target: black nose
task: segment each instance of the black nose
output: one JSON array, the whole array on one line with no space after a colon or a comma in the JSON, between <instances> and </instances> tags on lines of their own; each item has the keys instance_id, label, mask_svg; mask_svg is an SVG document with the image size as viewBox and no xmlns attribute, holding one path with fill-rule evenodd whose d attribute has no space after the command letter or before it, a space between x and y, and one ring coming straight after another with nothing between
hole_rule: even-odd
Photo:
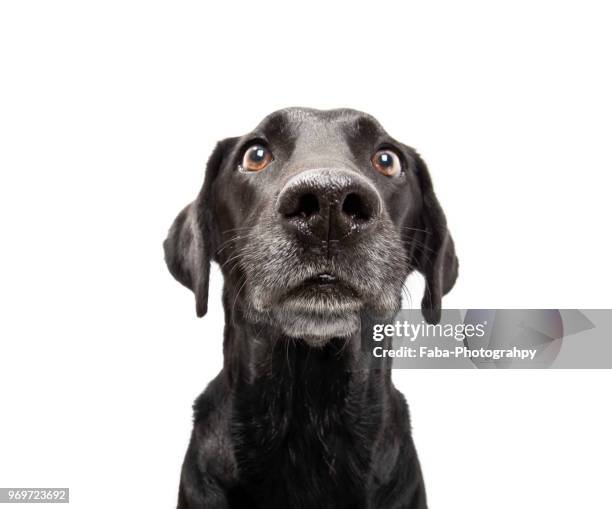
<instances>
[{"instance_id":1,"label":"black nose","mask_svg":"<svg viewBox=\"0 0 612 509\"><path fill-rule=\"evenodd\" d=\"M346 170L308 170L292 178L285 186L278 197L277 208L281 220L286 227L313 241L338 241L359 235L371 229L375 223L380 213L380 199L377 191L367 180L354 172Z\"/></svg>"}]
</instances>

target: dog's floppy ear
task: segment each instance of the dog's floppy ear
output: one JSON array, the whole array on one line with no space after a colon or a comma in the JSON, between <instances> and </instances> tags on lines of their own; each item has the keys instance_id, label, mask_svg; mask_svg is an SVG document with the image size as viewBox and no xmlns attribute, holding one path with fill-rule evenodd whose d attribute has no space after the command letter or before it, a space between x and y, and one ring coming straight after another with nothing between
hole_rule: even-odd
<instances>
[{"instance_id":1,"label":"dog's floppy ear","mask_svg":"<svg viewBox=\"0 0 612 509\"><path fill-rule=\"evenodd\" d=\"M417 256L416 267L418 271L422 273L425 279L425 290L421 305L422 313L427 322L435 324L439 322L441 315L441 304L442 296L449 292L453 287L458 275L458 260L455 254L454 242L447 228L446 218L434 192L432 182L426 164L415 151L416 170L421 189L423 204L421 215L421 222L426 232L422 232L420 245L416 247Z\"/></svg>"},{"instance_id":2,"label":"dog's floppy ear","mask_svg":"<svg viewBox=\"0 0 612 509\"><path fill-rule=\"evenodd\" d=\"M211 256L214 252L212 208L213 202L212 186L225 157L237 139L229 138L218 143L207 163L204 183L197 198L180 212L171 227L164 243L165 260L169 270L176 280L194 292L196 301L196 313L198 317L203 317L207 313L209 277Z\"/></svg>"}]
</instances>

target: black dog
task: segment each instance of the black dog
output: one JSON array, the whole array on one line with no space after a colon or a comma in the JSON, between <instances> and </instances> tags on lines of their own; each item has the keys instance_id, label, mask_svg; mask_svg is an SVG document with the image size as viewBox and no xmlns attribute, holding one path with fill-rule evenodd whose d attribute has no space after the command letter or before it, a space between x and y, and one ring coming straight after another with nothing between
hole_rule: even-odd
<instances>
[{"instance_id":1,"label":"black dog","mask_svg":"<svg viewBox=\"0 0 612 509\"><path fill-rule=\"evenodd\" d=\"M399 308L403 282L414 268L422 273L427 283L421 311L432 324L440 320L441 296L452 288L457 275L457 261L445 217L434 194L426 165L415 151L391 138L373 117L351 110L322 111L294 108L271 113L251 134L219 142L208 162L204 184L196 200L179 213L164 244L167 264L174 277L195 293L197 316L206 314L210 259L219 263L225 279L223 298L225 311L224 368L195 403L195 425L182 470L178 508L212 508L426 508L424 485L412 439L406 402L390 381L390 363L378 364L361 348L362 334L376 321L391 320Z\"/></svg>"}]
</instances>

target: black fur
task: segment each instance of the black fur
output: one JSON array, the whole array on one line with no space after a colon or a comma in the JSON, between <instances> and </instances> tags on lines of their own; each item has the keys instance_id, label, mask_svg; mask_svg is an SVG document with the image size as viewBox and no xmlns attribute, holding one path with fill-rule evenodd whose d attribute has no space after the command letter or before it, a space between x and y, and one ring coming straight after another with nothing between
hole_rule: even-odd
<instances>
[{"instance_id":1,"label":"black fur","mask_svg":"<svg viewBox=\"0 0 612 509\"><path fill-rule=\"evenodd\" d=\"M372 117L352 110L320 111L294 108L270 114L251 134L219 142L209 161L204 184L198 198L178 215L164 244L168 267L177 280L195 292L197 316L206 314L210 259L219 262L225 279L223 299L225 311L224 368L195 403L194 430L183 465L178 509L227 508L426 508L425 492L419 464L411 436L408 411L404 398L391 383L391 361L376 362L361 350L373 321L391 320L399 308L401 285L413 268L425 275L426 289L422 304L424 317L431 322L439 321L442 295L451 289L457 276L457 261L442 209L436 199L426 165L414 150L392 139ZM318 195L317 221L294 223L279 204L289 192ZM259 173L246 174L238 169L244 152L254 142L266 144L274 154L274 163ZM402 174L394 179L377 173L370 164L371 155L381 147L395 150L402 159ZM349 297L338 296L335 287L321 286L320 293L299 293L310 278L324 272L334 274L351 289ZM347 193L357 194L357 206L364 209L365 221L344 211ZM327 333L340 323L342 334ZM316 180L302 182L306 171Z\"/></svg>"}]
</instances>

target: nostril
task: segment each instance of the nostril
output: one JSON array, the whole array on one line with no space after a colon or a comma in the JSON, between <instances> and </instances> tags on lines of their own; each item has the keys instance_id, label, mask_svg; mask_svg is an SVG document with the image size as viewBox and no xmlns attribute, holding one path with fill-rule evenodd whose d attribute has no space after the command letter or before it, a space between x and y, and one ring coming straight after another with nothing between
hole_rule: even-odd
<instances>
[{"instance_id":1,"label":"nostril","mask_svg":"<svg viewBox=\"0 0 612 509\"><path fill-rule=\"evenodd\" d=\"M370 220L373 214L372 208L358 193L349 193L345 198L342 205L342 212L354 220L362 222Z\"/></svg>"},{"instance_id":2,"label":"nostril","mask_svg":"<svg viewBox=\"0 0 612 509\"><path fill-rule=\"evenodd\" d=\"M299 196L295 207L285 213L285 217L290 218L300 217L307 219L319 213L320 207L318 198L313 193L306 193Z\"/></svg>"}]
</instances>

